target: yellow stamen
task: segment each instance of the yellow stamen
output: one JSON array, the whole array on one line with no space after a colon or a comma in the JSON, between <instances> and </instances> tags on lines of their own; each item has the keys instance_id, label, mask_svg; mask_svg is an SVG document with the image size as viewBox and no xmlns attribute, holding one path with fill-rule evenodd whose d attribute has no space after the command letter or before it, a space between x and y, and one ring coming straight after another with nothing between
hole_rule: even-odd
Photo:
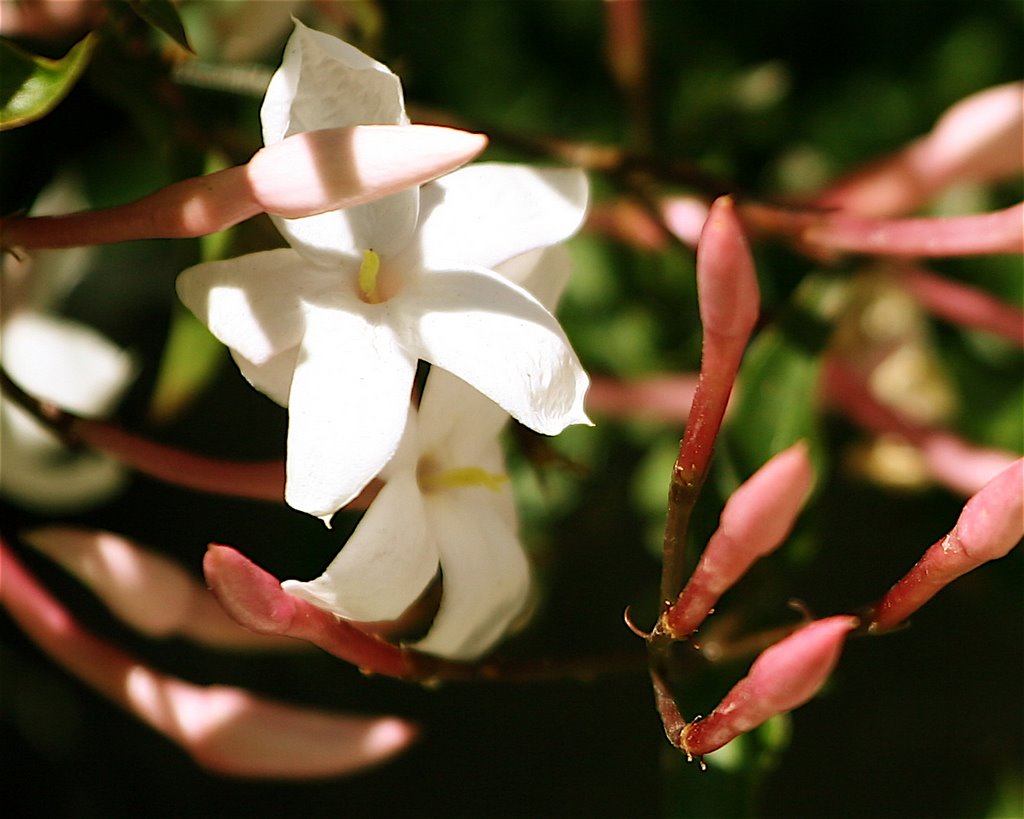
<instances>
[{"instance_id":1,"label":"yellow stamen","mask_svg":"<svg viewBox=\"0 0 1024 819\"><path fill-rule=\"evenodd\" d=\"M438 473L421 475L420 480L421 486L425 492L461 487L482 486L492 491L499 491L508 480L507 474L493 473L477 467L461 467Z\"/></svg>"},{"instance_id":2,"label":"yellow stamen","mask_svg":"<svg viewBox=\"0 0 1024 819\"><path fill-rule=\"evenodd\" d=\"M378 292L377 283L380 266L380 257L375 251L367 249L363 253L363 259L359 272L359 287L366 301L373 304L380 303L381 299Z\"/></svg>"}]
</instances>

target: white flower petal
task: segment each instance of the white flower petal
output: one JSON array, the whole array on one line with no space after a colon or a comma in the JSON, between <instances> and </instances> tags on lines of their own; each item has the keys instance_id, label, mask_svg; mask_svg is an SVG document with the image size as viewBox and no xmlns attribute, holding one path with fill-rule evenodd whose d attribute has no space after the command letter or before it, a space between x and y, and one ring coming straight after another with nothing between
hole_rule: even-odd
<instances>
[{"instance_id":1,"label":"white flower petal","mask_svg":"<svg viewBox=\"0 0 1024 819\"><path fill-rule=\"evenodd\" d=\"M388 68L341 40L308 28L296 21L296 28L286 48L282 64L272 78L261 111L265 144L271 145L294 133L357 125L408 125L400 81ZM319 265L343 258L357 256L362 250L373 249L382 254L393 254L405 246L416 226L419 192L414 188L362 206L298 219L273 218L277 227L292 246ZM338 156L339 163L351 160Z\"/></svg>"},{"instance_id":2,"label":"white flower petal","mask_svg":"<svg viewBox=\"0 0 1024 819\"><path fill-rule=\"evenodd\" d=\"M9 376L21 387L33 396L53 403L66 410L89 417L98 417L110 411L126 389L135 371L132 357L93 329L73 321L32 312L21 312L12 316L4 323L0 345L0 360Z\"/></svg>"},{"instance_id":3,"label":"white flower petal","mask_svg":"<svg viewBox=\"0 0 1024 819\"><path fill-rule=\"evenodd\" d=\"M338 286L338 271L316 268L292 249L279 249L193 266L179 275L176 286L179 298L210 330L219 340L255 364L262 364L282 352L299 344L303 336L304 324L303 300ZM353 269L346 275L356 275Z\"/></svg>"},{"instance_id":4,"label":"white flower petal","mask_svg":"<svg viewBox=\"0 0 1024 819\"><path fill-rule=\"evenodd\" d=\"M375 499L345 546L320 577L307 583L291 580L282 583L282 588L294 595L349 619L367 622L396 619L417 599L435 575L438 564L438 555L424 511L422 498L414 473L407 472L390 479Z\"/></svg>"},{"instance_id":5,"label":"white flower petal","mask_svg":"<svg viewBox=\"0 0 1024 819\"><path fill-rule=\"evenodd\" d=\"M467 266L491 268L530 250L560 242L574 234L583 222L588 201L588 182L583 172L576 169L547 169L504 163L478 163L460 169L420 188L420 222L415 240L405 252L413 264L418 257L423 267Z\"/></svg>"},{"instance_id":6,"label":"white flower petal","mask_svg":"<svg viewBox=\"0 0 1024 819\"><path fill-rule=\"evenodd\" d=\"M259 364L252 362L233 349L229 351L244 378L256 389L263 393L280 406L287 407L293 377L300 353L300 345L296 345Z\"/></svg>"},{"instance_id":7,"label":"white flower petal","mask_svg":"<svg viewBox=\"0 0 1024 819\"><path fill-rule=\"evenodd\" d=\"M471 466L494 472L505 472L500 450L496 445L498 435L509 419L508 413L480 392L449 372L439 367L433 367L427 379L418 413L421 452L433 454L441 469ZM483 463L485 453L489 455L495 450L498 457Z\"/></svg>"},{"instance_id":8,"label":"white flower petal","mask_svg":"<svg viewBox=\"0 0 1024 819\"><path fill-rule=\"evenodd\" d=\"M425 497L426 512L437 541L443 576L443 592L439 611L427 635L413 646L419 650L457 660L473 660L487 651L500 639L528 602L530 591L530 573L528 561L514 533L507 527L501 506L495 502L494 493L482 486L433 493Z\"/></svg>"},{"instance_id":9,"label":"white flower petal","mask_svg":"<svg viewBox=\"0 0 1024 819\"><path fill-rule=\"evenodd\" d=\"M408 347L420 357L451 372L489 397L522 423L544 434L556 434L572 423L589 423L582 406L589 380L557 321L533 296L488 269L456 271L428 270L390 302L395 310L404 313Z\"/></svg>"},{"instance_id":10,"label":"white flower petal","mask_svg":"<svg viewBox=\"0 0 1024 819\"><path fill-rule=\"evenodd\" d=\"M527 290L553 314L572 273L572 259L567 249L561 244L548 247L536 249L516 257L495 267L496 272Z\"/></svg>"},{"instance_id":11,"label":"white flower petal","mask_svg":"<svg viewBox=\"0 0 1024 819\"><path fill-rule=\"evenodd\" d=\"M404 430L417 360L400 347L391 326L386 322L388 305L370 306L340 291L337 295L338 307L308 306L306 329L293 379L289 399L286 500L292 507L326 519L357 495L395 454Z\"/></svg>"}]
</instances>

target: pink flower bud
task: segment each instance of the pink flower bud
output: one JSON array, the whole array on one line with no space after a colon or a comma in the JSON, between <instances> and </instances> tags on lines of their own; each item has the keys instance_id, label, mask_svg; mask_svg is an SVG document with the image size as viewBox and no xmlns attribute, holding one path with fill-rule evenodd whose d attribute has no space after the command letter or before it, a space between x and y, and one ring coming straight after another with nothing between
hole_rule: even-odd
<instances>
[{"instance_id":1,"label":"pink flower bud","mask_svg":"<svg viewBox=\"0 0 1024 819\"><path fill-rule=\"evenodd\" d=\"M412 670L410 661L401 649L359 629L334 615L284 591L279 580L250 561L237 551L227 546L210 545L203 563L206 580L214 594L229 615L242 625L258 633L287 636L313 643L328 652L369 672L398 677L409 677Z\"/></svg>"},{"instance_id":2,"label":"pink flower bud","mask_svg":"<svg viewBox=\"0 0 1024 819\"><path fill-rule=\"evenodd\" d=\"M720 526L708 543L697 567L677 601L664 615L670 633L678 640L696 630L724 592L739 580L756 560L777 548L789 534L810 490L813 474L806 443L800 442L773 457L732 494L722 512Z\"/></svg>"},{"instance_id":3,"label":"pink flower bud","mask_svg":"<svg viewBox=\"0 0 1024 819\"><path fill-rule=\"evenodd\" d=\"M1024 457L993 479L967 502L956 524L948 534L929 548L918 562L889 591L877 606L870 627L871 631L883 631L898 625L952 581L986 562L1005 556L1024 536Z\"/></svg>"},{"instance_id":4,"label":"pink flower bud","mask_svg":"<svg viewBox=\"0 0 1024 819\"><path fill-rule=\"evenodd\" d=\"M695 720L687 725L680 738L680 746L689 756L698 757L716 750L738 736L755 728L773 716L795 709L809 700L817 693L835 666L847 634L859 624L857 618L840 615L810 623L764 651L754 662L747 676L738 682L708 717Z\"/></svg>"},{"instance_id":5,"label":"pink flower bud","mask_svg":"<svg viewBox=\"0 0 1024 819\"><path fill-rule=\"evenodd\" d=\"M64 607L37 582L4 543L0 542L0 566L3 574L0 601L26 634L59 665L178 745L199 764L223 775L270 778L306 778L344 774L377 764L404 750L415 739L416 727L394 717L358 717L298 707L263 699L243 689L219 686L198 686L153 670L126 653L84 630Z\"/></svg>"},{"instance_id":6,"label":"pink flower bud","mask_svg":"<svg viewBox=\"0 0 1024 819\"><path fill-rule=\"evenodd\" d=\"M732 199L728 197L720 197L712 205L702 230L697 250L697 277L701 318L705 334L737 339L740 347L744 346L758 318L760 305L759 290L752 257Z\"/></svg>"}]
</instances>

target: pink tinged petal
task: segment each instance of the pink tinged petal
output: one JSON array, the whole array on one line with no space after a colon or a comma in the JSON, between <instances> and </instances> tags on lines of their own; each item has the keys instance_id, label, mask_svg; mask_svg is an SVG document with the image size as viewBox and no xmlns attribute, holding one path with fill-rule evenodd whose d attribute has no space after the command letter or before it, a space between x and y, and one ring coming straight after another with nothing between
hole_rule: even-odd
<instances>
[{"instance_id":1,"label":"pink tinged petal","mask_svg":"<svg viewBox=\"0 0 1024 819\"><path fill-rule=\"evenodd\" d=\"M334 615L283 590L278 579L254 564L237 551L227 546L211 545L203 561L204 574L209 587L229 615L243 626L260 634L286 636L312 643L333 655L358 666L368 672L403 678L411 676L413 669L409 658L397 647L359 629Z\"/></svg>"},{"instance_id":2,"label":"pink tinged petal","mask_svg":"<svg viewBox=\"0 0 1024 819\"><path fill-rule=\"evenodd\" d=\"M407 346L425 360L446 369L486 395L522 423L543 434L556 434L572 423L590 424L583 409L583 400L589 381L558 322L529 294L488 269L457 271L429 270L390 302L398 326L409 327Z\"/></svg>"},{"instance_id":3,"label":"pink tinged petal","mask_svg":"<svg viewBox=\"0 0 1024 819\"><path fill-rule=\"evenodd\" d=\"M303 302L336 285L338 272L317 270L292 250L278 249L221 261L203 263L187 269L179 275L176 286L179 298L210 330L219 340L255 364L262 364L282 352L298 345L303 336L304 324Z\"/></svg>"},{"instance_id":4,"label":"pink tinged petal","mask_svg":"<svg viewBox=\"0 0 1024 819\"><path fill-rule=\"evenodd\" d=\"M466 163L482 151L488 142L486 136L450 128L424 125L389 126L385 125L364 125L299 133L260 150L247 165L247 173L254 197L265 212L288 218L305 217L331 210L350 208L425 183Z\"/></svg>"},{"instance_id":5,"label":"pink tinged petal","mask_svg":"<svg viewBox=\"0 0 1024 819\"><path fill-rule=\"evenodd\" d=\"M665 614L669 632L676 640L693 632L713 608L721 594L737 582L756 560L777 548L788 536L808 496L814 478L807 445L801 442L773 457L733 493L725 505L719 527L708 543L694 572L677 601Z\"/></svg>"},{"instance_id":6,"label":"pink tinged petal","mask_svg":"<svg viewBox=\"0 0 1024 819\"><path fill-rule=\"evenodd\" d=\"M295 133L359 125L408 125L400 81L391 71L346 43L296 22L296 29L288 43L282 64L271 80L261 111L265 144L270 146ZM406 245L417 224L419 191L413 188L358 207L292 220L275 218L275 224L291 245L316 263L327 264L370 248L382 254L393 254Z\"/></svg>"},{"instance_id":7,"label":"pink tinged petal","mask_svg":"<svg viewBox=\"0 0 1024 819\"><path fill-rule=\"evenodd\" d=\"M354 498L381 470L397 451L406 423L409 401L417 361L401 347L387 318L390 305L366 305L351 294L337 292L334 301L345 300L334 307L308 306L306 328L289 398L286 501L295 508L326 520Z\"/></svg>"},{"instance_id":8,"label":"pink tinged petal","mask_svg":"<svg viewBox=\"0 0 1024 819\"><path fill-rule=\"evenodd\" d=\"M810 623L764 651L754 662L747 676L738 682L708 717L687 724L680 738L680 745L688 755L698 757L716 750L738 736L755 728L773 716L792 710L807 702L817 693L836 664L847 634L859 624L856 618L840 615Z\"/></svg>"},{"instance_id":9,"label":"pink tinged petal","mask_svg":"<svg viewBox=\"0 0 1024 819\"><path fill-rule=\"evenodd\" d=\"M174 562L125 538L112 533L78 527L51 526L27 532L23 540L56 562L91 589L119 619L148 636L161 638L180 636L197 642L225 648L254 648L265 649L294 648L294 641L278 641L244 629L226 615L205 586Z\"/></svg>"},{"instance_id":10,"label":"pink tinged petal","mask_svg":"<svg viewBox=\"0 0 1024 819\"><path fill-rule=\"evenodd\" d=\"M490 650L524 609L530 594L530 570L522 546L508 525L503 506L496 502L499 494L508 494L508 489L495 493L483 486L438 491L427 496L425 506L439 548L443 580L443 592L439 610L428 634L414 646L417 650L456 660L473 660Z\"/></svg>"},{"instance_id":11,"label":"pink tinged petal","mask_svg":"<svg viewBox=\"0 0 1024 819\"><path fill-rule=\"evenodd\" d=\"M955 526L945 537L929 548L909 572L895 584L878 604L870 626L871 631L883 631L898 625L952 581L985 563L1005 556L1024 536L1024 459L1020 459L987 484L967 502Z\"/></svg>"},{"instance_id":12,"label":"pink tinged petal","mask_svg":"<svg viewBox=\"0 0 1024 819\"><path fill-rule=\"evenodd\" d=\"M423 501L414 473L403 473L388 480L341 551L319 578L308 582L289 580L282 582L282 588L290 594L347 619L365 622L395 620L414 603L435 576L438 565L437 547L423 508Z\"/></svg>"},{"instance_id":13,"label":"pink tinged petal","mask_svg":"<svg viewBox=\"0 0 1024 819\"><path fill-rule=\"evenodd\" d=\"M451 266L491 268L528 251L560 242L575 234L584 220L589 195L587 177L578 169L547 169L504 163L478 163L459 170L421 188L420 223L413 242L402 255L402 264L436 268Z\"/></svg>"},{"instance_id":14,"label":"pink tinged petal","mask_svg":"<svg viewBox=\"0 0 1024 819\"><path fill-rule=\"evenodd\" d=\"M27 572L7 546L0 542L0 563L3 573L0 595L3 605L28 636L58 664L180 746L199 764L221 774L254 777L300 778L343 774L384 761L407 746L415 736L415 727L392 718L361 718L295 707L259 698L244 690L219 686L201 687L155 672L124 652L84 630L61 604Z\"/></svg>"}]
</instances>

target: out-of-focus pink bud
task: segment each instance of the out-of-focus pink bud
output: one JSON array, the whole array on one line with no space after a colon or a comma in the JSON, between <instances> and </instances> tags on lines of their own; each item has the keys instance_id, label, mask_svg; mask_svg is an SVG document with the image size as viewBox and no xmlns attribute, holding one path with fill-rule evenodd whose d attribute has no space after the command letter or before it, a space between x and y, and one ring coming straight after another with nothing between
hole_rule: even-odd
<instances>
[{"instance_id":1,"label":"out-of-focus pink bud","mask_svg":"<svg viewBox=\"0 0 1024 819\"><path fill-rule=\"evenodd\" d=\"M860 170L840 181L818 197L814 203L823 207L841 209L867 216L888 217L913 211L954 182L985 182L1007 177L1024 167L1024 83L1015 82L987 89L959 101L940 118L930 133L894 155Z\"/></svg>"},{"instance_id":2,"label":"out-of-focus pink bud","mask_svg":"<svg viewBox=\"0 0 1024 819\"><path fill-rule=\"evenodd\" d=\"M0 601L23 630L52 660L177 744L199 764L215 772L233 776L271 778L306 778L341 775L381 763L406 748L415 739L416 727L393 717L359 717L295 707L263 699L241 689L217 686L197 686L160 673L138 662L135 658L84 630L63 606L36 581L4 543L0 542Z\"/></svg>"},{"instance_id":3,"label":"out-of-focus pink bud","mask_svg":"<svg viewBox=\"0 0 1024 819\"><path fill-rule=\"evenodd\" d=\"M669 634L679 640L696 630L715 605L720 596L743 576L755 561L777 548L789 534L811 488L813 473L806 443L800 442L773 457L733 493L725 505L718 528L708 543L694 572L675 604L664 615Z\"/></svg>"},{"instance_id":4,"label":"out-of-focus pink bud","mask_svg":"<svg viewBox=\"0 0 1024 819\"><path fill-rule=\"evenodd\" d=\"M703 227L708 217L709 209L705 202L695 197L681 196L674 196L662 200L660 207L662 217L670 231L684 244L690 247L696 247L700 238Z\"/></svg>"},{"instance_id":5,"label":"out-of-focus pink bud","mask_svg":"<svg viewBox=\"0 0 1024 819\"><path fill-rule=\"evenodd\" d=\"M669 422L686 422L697 384L697 375L651 376L626 382L599 376L592 376L586 400L588 409L608 416L638 419L651 419Z\"/></svg>"},{"instance_id":6,"label":"out-of-focus pink bud","mask_svg":"<svg viewBox=\"0 0 1024 819\"><path fill-rule=\"evenodd\" d=\"M947 257L994 254L1018 254L1024 252L1024 205L1019 204L1003 210L982 214L948 217L893 219L876 219L844 213L824 214L812 219L798 234L799 241L825 253L848 252L901 257Z\"/></svg>"},{"instance_id":7,"label":"out-of-focus pink bud","mask_svg":"<svg viewBox=\"0 0 1024 819\"><path fill-rule=\"evenodd\" d=\"M900 279L908 289L929 311L938 316L961 326L982 329L1007 339L1020 346L1024 346L1024 311L1014 306L1002 302L984 291L943 277L919 267L904 267L899 270Z\"/></svg>"},{"instance_id":8,"label":"out-of-focus pink bud","mask_svg":"<svg viewBox=\"0 0 1024 819\"><path fill-rule=\"evenodd\" d=\"M260 634L281 635L307 641L338 657L356 665L367 672L402 678L413 676L412 664L406 652L376 636L363 631L334 615L284 591L279 580L250 561L235 549L220 545L210 545L204 560L204 574L211 589L228 614L243 626Z\"/></svg>"},{"instance_id":9,"label":"out-of-focus pink bud","mask_svg":"<svg viewBox=\"0 0 1024 819\"><path fill-rule=\"evenodd\" d=\"M687 725L680 738L680 746L690 757L699 757L718 749L736 737L757 727L773 716L795 709L809 700L817 693L836 664L847 634L859 624L856 617L838 615L810 623L764 651L754 662L747 676L737 683L708 717L695 720Z\"/></svg>"},{"instance_id":10,"label":"out-of-focus pink bud","mask_svg":"<svg viewBox=\"0 0 1024 819\"><path fill-rule=\"evenodd\" d=\"M624 198L619 198L610 202L594 203L587 216L586 227L590 230L612 238L643 250L660 251L666 246L668 237L661 225L637 202Z\"/></svg>"},{"instance_id":11,"label":"out-of-focus pink bud","mask_svg":"<svg viewBox=\"0 0 1024 819\"><path fill-rule=\"evenodd\" d=\"M1024 537L1024 457L997 476L967 502L956 524L948 534L929 548L918 562L889 591L878 604L869 627L873 631L883 631L898 625L952 581L986 562L1003 557Z\"/></svg>"},{"instance_id":12,"label":"out-of-focus pink bud","mask_svg":"<svg viewBox=\"0 0 1024 819\"><path fill-rule=\"evenodd\" d=\"M189 238L217 232L264 211L287 217L300 217L355 206L431 180L469 161L487 145L486 136L441 127L417 125L401 126L365 125L296 134L258 152L249 164L178 182L131 203L111 208L65 215L0 219L0 242L4 248L63 248L151 238Z\"/></svg>"},{"instance_id":13,"label":"out-of-focus pink bud","mask_svg":"<svg viewBox=\"0 0 1024 819\"><path fill-rule=\"evenodd\" d=\"M119 619L148 636L161 638L175 636L223 648L296 649L295 641L258 635L240 626L225 613L205 585L172 561L129 540L112 533L69 526L51 526L30 531L21 536L24 541L52 559L90 588Z\"/></svg>"}]
</instances>

